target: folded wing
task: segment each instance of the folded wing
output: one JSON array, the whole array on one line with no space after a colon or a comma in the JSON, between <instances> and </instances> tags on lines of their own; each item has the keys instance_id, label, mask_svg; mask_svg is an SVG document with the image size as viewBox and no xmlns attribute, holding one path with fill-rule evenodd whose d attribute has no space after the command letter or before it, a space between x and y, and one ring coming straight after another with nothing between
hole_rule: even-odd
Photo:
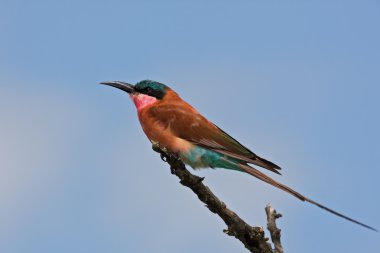
<instances>
[{"instance_id":1,"label":"folded wing","mask_svg":"<svg viewBox=\"0 0 380 253\"><path fill-rule=\"evenodd\" d=\"M229 157L239 160L242 164L251 163L267 169L278 174L281 168L275 164L267 160L260 157L251 151L225 132L221 129L209 121L193 108L189 105L181 101L180 104L164 104L158 105L149 109L149 116L155 119L173 132L177 136L195 144L196 145L209 149Z\"/></svg>"}]
</instances>

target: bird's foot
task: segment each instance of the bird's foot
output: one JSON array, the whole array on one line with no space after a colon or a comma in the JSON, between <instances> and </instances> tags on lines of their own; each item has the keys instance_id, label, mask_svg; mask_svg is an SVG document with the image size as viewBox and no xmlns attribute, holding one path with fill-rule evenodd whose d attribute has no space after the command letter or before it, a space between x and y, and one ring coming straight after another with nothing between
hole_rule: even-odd
<instances>
[{"instance_id":1,"label":"bird's foot","mask_svg":"<svg viewBox=\"0 0 380 253\"><path fill-rule=\"evenodd\" d=\"M161 160L165 162L167 162L167 158L166 154L165 154L161 152L160 155Z\"/></svg>"},{"instance_id":2,"label":"bird's foot","mask_svg":"<svg viewBox=\"0 0 380 253\"><path fill-rule=\"evenodd\" d=\"M161 159L162 159L166 162L170 161L175 162L179 161L181 160L178 154L173 152L167 152L163 153L165 154L161 153Z\"/></svg>"},{"instance_id":3,"label":"bird's foot","mask_svg":"<svg viewBox=\"0 0 380 253\"><path fill-rule=\"evenodd\" d=\"M169 158L173 160L177 160L176 161L180 160L179 154L177 153L169 153Z\"/></svg>"},{"instance_id":4,"label":"bird's foot","mask_svg":"<svg viewBox=\"0 0 380 253\"><path fill-rule=\"evenodd\" d=\"M165 150L162 150L165 148L160 147L159 142L152 141L152 149L156 152L161 153Z\"/></svg>"},{"instance_id":5,"label":"bird's foot","mask_svg":"<svg viewBox=\"0 0 380 253\"><path fill-rule=\"evenodd\" d=\"M175 161L181 160L178 154L177 153L169 152L166 147L160 146L161 145L157 142L152 141L152 149L157 152L160 153L160 157L164 162L168 162L168 160Z\"/></svg>"},{"instance_id":6,"label":"bird's foot","mask_svg":"<svg viewBox=\"0 0 380 253\"><path fill-rule=\"evenodd\" d=\"M167 154L169 153L166 147L160 146L159 142L156 142L152 141L152 149L157 152L159 153L163 153Z\"/></svg>"}]
</instances>

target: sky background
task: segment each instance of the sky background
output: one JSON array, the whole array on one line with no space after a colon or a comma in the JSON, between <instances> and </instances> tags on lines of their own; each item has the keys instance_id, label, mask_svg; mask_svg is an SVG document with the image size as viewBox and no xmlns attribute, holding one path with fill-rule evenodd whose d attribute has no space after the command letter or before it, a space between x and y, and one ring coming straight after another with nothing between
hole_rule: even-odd
<instances>
[{"instance_id":1,"label":"sky background","mask_svg":"<svg viewBox=\"0 0 380 253\"><path fill-rule=\"evenodd\" d=\"M283 176L272 176L313 199L376 228L380 228L380 170L378 162L380 151L380 1L158 1L37 1L0 0L0 253L121 252L246 252L240 242L222 233L226 227L220 218L209 212L190 190L182 186L156 154L140 128L134 107L126 94L118 90L96 84L102 81L119 80L133 83L145 79L153 79L169 85L207 117L256 153L280 165L283 169ZM339 218L242 173L218 169L197 171L197 175L206 177L204 182L233 210L252 225L266 226L265 205L270 202L284 217L279 220L285 252L377 252L380 247L380 235Z\"/></svg>"}]
</instances>

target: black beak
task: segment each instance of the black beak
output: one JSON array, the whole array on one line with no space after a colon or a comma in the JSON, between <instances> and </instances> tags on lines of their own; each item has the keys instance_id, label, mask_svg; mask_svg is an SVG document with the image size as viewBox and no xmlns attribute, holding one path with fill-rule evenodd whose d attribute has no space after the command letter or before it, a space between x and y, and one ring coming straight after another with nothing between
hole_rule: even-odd
<instances>
[{"instance_id":1,"label":"black beak","mask_svg":"<svg viewBox=\"0 0 380 253\"><path fill-rule=\"evenodd\" d=\"M99 83L102 84L112 86L119 89L124 91L128 93L133 93L134 91L134 85L127 83L119 81L109 81L107 82L103 82Z\"/></svg>"}]
</instances>

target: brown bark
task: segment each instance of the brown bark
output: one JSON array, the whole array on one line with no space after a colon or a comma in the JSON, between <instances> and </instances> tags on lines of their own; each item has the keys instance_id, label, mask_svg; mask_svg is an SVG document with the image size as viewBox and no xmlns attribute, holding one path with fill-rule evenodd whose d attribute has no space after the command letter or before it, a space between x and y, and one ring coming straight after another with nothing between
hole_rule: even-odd
<instances>
[{"instance_id":1,"label":"brown bark","mask_svg":"<svg viewBox=\"0 0 380 253\"><path fill-rule=\"evenodd\" d=\"M174 155L168 154L163 151L153 147L154 150L160 153L162 159L170 165L171 173L177 176L180 180L181 184L191 189L206 206L210 211L216 214L223 219L228 228L223 231L228 235L233 236L242 242L247 249L251 252L260 253L283 253L283 252L280 240L280 230L276 228L275 220L281 216L272 209L268 209L267 213L268 219L268 228L271 234L271 237L275 247L275 250L272 249L269 239L265 237L264 231L262 227L253 227L248 224L234 212L231 210L206 186L202 182L204 178L191 174L186 168L183 162Z\"/></svg>"}]
</instances>

